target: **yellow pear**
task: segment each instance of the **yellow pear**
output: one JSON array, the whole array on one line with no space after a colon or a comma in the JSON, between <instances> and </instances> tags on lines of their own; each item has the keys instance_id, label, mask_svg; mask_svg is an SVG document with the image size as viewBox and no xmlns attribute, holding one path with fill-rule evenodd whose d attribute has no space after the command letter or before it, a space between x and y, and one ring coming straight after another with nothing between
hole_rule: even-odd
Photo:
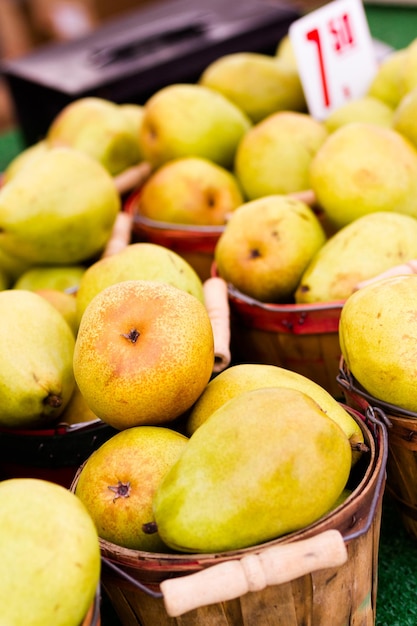
<instances>
[{"instance_id":1,"label":"yellow pear","mask_svg":"<svg viewBox=\"0 0 417 626\"><path fill-rule=\"evenodd\" d=\"M360 289L348 298L342 309L339 328L339 336L342 354L351 373L371 396L410 411L417 412L417 386L416 369L417 335L415 331L415 322L417 315L416 293L417 285L417 275L411 274L382 279Z\"/></svg>"},{"instance_id":2,"label":"yellow pear","mask_svg":"<svg viewBox=\"0 0 417 626\"><path fill-rule=\"evenodd\" d=\"M45 140L48 147L70 147L81 151L99 162L111 175L115 175L137 163L140 158L138 128L132 127L131 121L118 104L103 98L93 97L83 97L71 102L64 107L52 121L47 131Z\"/></svg>"},{"instance_id":3,"label":"yellow pear","mask_svg":"<svg viewBox=\"0 0 417 626\"><path fill-rule=\"evenodd\" d=\"M64 411L60 417L59 422L68 425L72 425L81 423L94 422L98 421L99 419L93 412L85 400L77 384L75 384L74 390L68 403Z\"/></svg>"},{"instance_id":4,"label":"yellow pear","mask_svg":"<svg viewBox=\"0 0 417 626\"><path fill-rule=\"evenodd\" d=\"M280 387L249 390L230 400L218 409L192 435L182 453L163 479L154 496L154 517L160 537L171 548L185 552L214 553L253 546L307 526L326 514L346 486L351 467L351 451L348 439L342 429L324 413L312 398L297 390Z\"/></svg>"},{"instance_id":5,"label":"yellow pear","mask_svg":"<svg viewBox=\"0 0 417 626\"><path fill-rule=\"evenodd\" d=\"M229 214L244 202L243 194L236 178L230 171L206 159L195 157L184 157L167 162L155 171L147 180L142 187L139 202L139 210L141 215L151 219L171 223L202 226L223 225L226 221Z\"/></svg>"},{"instance_id":6,"label":"yellow pear","mask_svg":"<svg viewBox=\"0 0 417 626\"><path fill-rule=\"evenodd\" d=\"M199 84L181 84L174 83L158 90L146 101L140 134L140 141L145 159L155 168L172 159L187 156L197 156L209 159L222 166L228 168L232 166L237 145L241 138L251 126L251 121L242 110L222 94Z\"/></svg>"},{"instance_id":7,"label":"yellow pear","mask_svg":"<svg viewBox=\"0 0 417 626\"><path fill-rule=\"evenodd\" d=\"M16 478L0 481L0 526L2 530L0 537L0 575L2 582L0 590L1 614L1 626L80 626L92 605L100 580L101 565L99 540L96 528L86 508L76 496L63 486L44 480L28 478Z\"/></svg>"},{"instance_id":8,"label":"yellow pear","mask_svg":"<svg viewBox=\"0 0 417 626\"><path fill-rule=\"evenodd\" d=\"M37 155L32 167L24 167L0 189L0 246L6 253L16 256L33 265L66 265L82 263L100 252L111 236L114 223L121 206L121 200L111 176L102 165L85 154L72 148L52 148Z\"/></svg>"},{"instance_id":9,"label":"yellow pear","mask_svg":"<svg viewBox=\"0 0 417 626\"><path fill-rule=\"evenodd\" d=\"M369 95L349 101L333 110L323 122L330 133L344 125L351 122L363 122L377 124L386 127L392 127L394 112L393 108L379 99Z\"/></svg>"},{"instance_id":10,"label":"yellow pear","mask_svg":"<svg viewBox=\"0 0 417 626\"><path fill-rule=\"evenodd\" d=\"M45 140L41 140L36 143L25 148L12 159L6 168L3 173L3 184L14 178L15 174L28 164L33 165L34 159L48 149L47 144Z\"/></svg>"},{"instance_id":11,"label":"yellow pear","mask_svg":"<svg viewBox=\"0 0 417 626\"><path fill-rule=\"evenodd\" d=\"M405 137L417 148L417 125L416 121L417 111L417 86L407 93L400 101L394 113L393 118L392 125L394 129Z\"/></svg>"},{"instance_id":12,"label":"yellow pear","mask_svg":"<svg viewBox=\"0 0 417 626\"><path fill-rule=\"evenodd\" d=\"M367 95L377 98L392 108L396 108L400 101L407 91L405 84L404 71L404 65L407 54L407 49L399 49L392 52L382 60L373 79L370 84L367 91Z\"/></svg>"},{"instance_id":13,"label":"yellow pear","mask_svg":"<svg viewBox=\"0 0 417 626\"><path fill-rule=\"evenodd\" d=\"M95 523L100 537L108 541L132 550L138 550L166 552L167 548L157 534L146 534L142 529L142 525L149 522L152 516L152 503L155 492L160 482L185 448L188 442L188 438L176 431L160 426L136 426L115 434L92 453L80 472L75 492L87 509Z\"/></svg>"},{"instance_id":14,"label":"yellow pear","mask_svg":"<svg viewBox=\"0 0 417 626\"><path fill-rule=\"evenodd\" d=\"M46 299L32 291L9 289L0 292L0 314L2 321L0 329L0 387L2 391L2 400L0 408L0 424L9 427L43 426L55 422L65 408L74 389L73 358L75 339L72 331L60 312Z\"/></svg>"},{"instance_id":15,"label":"yellow pear","mask_svg":"<svg viewBox=\"0 0 417 626\"><path fill-rule=\"evenodd\" d=\"M242 109L255 124L271 114L281 110L306 111L306 103L300 77L294 66L283 59L256 52L238 52L224 55L210 63L199 78L199 83L220 92Z\"/></svg>"},{"instance_id":16,"label":"yellow pear","mask_svg":"<svg viewBox=\"0 0 417 626\"><path fill-rule=\"evenodd\" d=\"M71 294L61 290L52 288L41 288L33 290L51 303L61 314L67 322L75 336L77 335L79 323L78 320L76 298L74 294Z\"/></svg>"},{"instance_id":17,"label":"yellow pear","mask_svg":"<svg viewBox=\"0 0 417 626\"><path fill-rule=\"evenodd\" d=\"M89 302L100 292L105 288L115 283L133 279L160 281L172 285L189 293L204 303L203 285L201 280L191 265L177 253L161 245L145 242L136 242L129 245L116 254L99 259L89 266L80 280L76 298L78 319L80 320Z\"/></svg>"},{"instance_id":18,"label":"yellow pear","mask_svg":"<svg viewBox=\"0 0 417 626\"><path fill-rule=\"evenodd\" d=\"M214 341L210 318L203 303L194 296L167 283L145 280L126 280L109 286L96 295L89 303L83 314L76 340L73 363L75 378L82 394L93 412L103 421L120 430L133 426L159 424L169 422L180 416L194 403L205 387L212 374L214 362Z\"/></svg>"},{"instance_id":19,"label":"yellow pear","mask_svg":"<svg viewBox=\"0 0 417 626\"><path fill-rule=\"evenodd\" d=\"M314 155L328 136L328 132L323 123L306 113L291 111L280 111L270 115L252 127L241 140L237 148L234 167L235 174L246 196L250 200L273 194L285 194L310 189L309 172L310 163Z\"/></svg>"},{"instance_id":20,"label":"yellow pear","mask_svg":"<svg viewBox=\"0 0 417 626\"><path fill-rule=\"evenodd\" d=\"M280 302L292 300L293 294L304 271L313 256L326 240L326 236L319 220L311 208L302 202L285 195L270 195L245 203L233 212L215 247L214 255L218 273L226 282L231 283L240 291L258 300L266 302Z\"/></svg>"},{"instance_id":21,"label":"yellow pear","mask_svg":"<svg viewBox=\"0 0 417 626\"><path fill-rule=\"evenodd\" d=\"M417 258L417 218L399 213L386 211L370 213L359 218L342 228L329 238L311 260L302 277L295 293L295 299L298 304L344 300L354 292L357 284L375 276L394 266Z\"/></svg>"},{"instance_id":22,"label":"yellow pear","mask_svg":"<svg viewBox=\"0 0 417 626\"><path fill-rule=\"evenodd\" d=\"M298 390L310 396L330 418L338 423L352 444L363 441L363 435L359 425L337 400L322 387L308 378L295 372L274 365L246 363L231 366L212 379L192 408L189 414L186 426L188 434L192 435L214 412L232 398L252 389L275 387L285 387Z\"/></svg>"},{"instance_id":23,"label":"yellow pear","mask_svg":"<svg viewBox=\"0 0 417 626\"><path fill-rule=\"evenodd\" d=\"M331 133L312 159L310 166L310 183L318 202L330 224L336 229L342 228L354 220L368 213L380 211L393 211L417 217L417 149L397 131L374 124L359 122L353 122L343 126Z\"/></svg>"}]
</instances>

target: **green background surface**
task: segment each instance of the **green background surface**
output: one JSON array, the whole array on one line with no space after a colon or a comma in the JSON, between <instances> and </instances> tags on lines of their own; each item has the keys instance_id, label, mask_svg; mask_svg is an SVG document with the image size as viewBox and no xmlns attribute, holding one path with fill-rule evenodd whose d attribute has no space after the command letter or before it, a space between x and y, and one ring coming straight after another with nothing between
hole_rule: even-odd
<instances>
[{"instance_id":1,"label":"green background surface","mask_svg":"<svg viewBox=\"0 0 417 626\"><path fill-rule=\"evenodd\" d=\"M398 511L386 493L384 497L379 554L377 614L376 626L417 626L417 541L407 535ZM417 37L417 7L398 7L372 4L365 7L371 32L374 37L398 49L406 46ZM0 138L0 172L24 148L18 129L3 134ZM102 615L102 626L119 626L119 622L107 598L103 598ZM334 626L331 624L312 626Z\"/></svg>"}]
</instances>

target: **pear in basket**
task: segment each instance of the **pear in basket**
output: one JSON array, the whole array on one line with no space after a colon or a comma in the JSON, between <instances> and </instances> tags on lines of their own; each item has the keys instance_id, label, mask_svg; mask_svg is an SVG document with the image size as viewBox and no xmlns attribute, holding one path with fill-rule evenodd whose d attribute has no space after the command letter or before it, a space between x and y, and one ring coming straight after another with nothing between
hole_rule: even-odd
<instances>
[{"instance_id":1,"label":"pear in basket","mask_svg":"<svg viewBox=\"0 0 417 626\"><path fill-rule=\"evenodd\" d=\"M73 332L61 313L46 299L32 291L8 289L0 292L0 314L2 321L0 328L0 385L2 392L2 399L0 409L0 425L15 428L44 426L56 422L68 403L75 385L72 365L75 340Z\"/></svg>"},{"instance_id":2,"label":"pear in basket","mask_svg":"<svg viewBox=\"0 0 417 626\"><path fill-rule=\"evenodd\" d=\"M312 258L303 275L295 293L295 299L297 303L331 302L337 300L344 300L352 294L355 289L356 284L373 277L396 265L417 258L417 218L396 212L378 211L363 216L342 228L329 238Z\"/></svg>"},{"instance_id":3,"label":"pear in basket","mask_svg":"<svg viewBox=\"0 0 417 626\"><path fill-rule=\"evenodd\" d=\"M194 432L183 452L162 481L154 497L154 515L157 529L162 540L173 549L186 552L214 553L253 546L307 526L327 513L346 486L350 472L352 455L348 439L340 426L324 413L312 398L297 390L280 387L250 390L228 401Z\"/></svg>"},{"instance_id":4,"label":"pear in basket","mask_svg":"<svg viewBox=\"0 0 417 626\"><path fill-rule=\"evenodd\" d=\"M247 115L236 105L222 94L202 85L174 83L159 89L145 103L139 139L146 160L155 168L170 160L186 156L197 156L205 158L227 168L232 168L237 145L252 124Z\"/></svg>"},{"instance_id":5,"label":"pear in basket","mask_svg":"<svg viewBox=\"0 0 417 626\"><path fill-rule=\"evenodd\" d=\"M407 54L407 48L394 50L383 59L378 68L376 73L369 86L367 94L380 100L389 106L395 109L406 92L406 86L403 73L404 64Z\"/></svg>"},{"instance_id":6,"label":"pear in basket","mask_svg":"<svg viewBox=\"0 0 417 626\"><path fill-rule=\"evenodd\" d=\"M338 229L371 212L384 211L393 211L417 217L417 150L407 139L394 129L367 122L351 122L331 133L312 159L310 166L310 184L329 224Z\"/></svg>"},{"instance_id":7,"label":"pear in basket","mask_svg":"<svg viewBox=\"0 0 417 626\"><path fill-rule=\"evenodd\" d=\"M299 200L283 195L271 195L247 202L231 215L215 247L214 255L218 273L222 278L244 294L263 302L292 302L293 294L305 269L313 256L326 241L326 236L320 221L311 208Z\"/></svg>"},{"instance_id":8,"label":"pear in basket","mask_svg":"<svg viewBox=\"0 0 417 626\"><path fill-rule=\"evenodd\" d=\"M67 146L81 151L99 162L112 175L118 174L129 167L138 163L141 159L141 155L139 143L139 124L133 125L125 111L118 104L102 98L92 97L84 97L67 104L52 121L47 131L45 140L48 147L56 147Z\"/></svg>"},{"instance_id":9,"label":"pear in basket","mask_svg":"<svg viewBox=\"0 0 417 626\"><path fill-rule=\"evenodd\" d=\"M384 127L391 127L394 115L394 109L390 106L379 99L370 95L366 95L346 102L332 111L323 122L330 133L335 131L340 127L348 123L355 122L362 122L379 124Z\"/></svg>"},{"instance_id":10,"label":"pear in basket","mask_svg":"<svg viewBox=\"0 0 417 626\"><path fill-rule=\"evenodd\" d=\"M193 406L188 416L186 425L188 434L192 435L217 409L233 398L252 389L275 387L285 387L303 392L317 402L321 409L325 413L339 425L348 437L353 448L364 441L363 434L358 424L336 399L322 387L308 378L296 372L274 365L251 363L243 363L230 366L211 380L199 398ZM352 459L357 460L358 454L354 451Z\"/></svg>"},{"instance_id":11,"label":"pear in basket","mask_svg":"<svg viewBox=\"0 0 417 626\"><path fill-rule=\"evenodd\" d=\"M1 623L8 626L22 626L30 624L34 626L80 626L93 602L99 584L101 566L98 534L91 517L79 498L62 486L43 480L27 478L16 478L0 481L0 496L2 503L0 510L0 550L2 557L0 561L0 575L2 582L0 589Z\"/></svg>"},{"instance_id":12,"label":"pear in basket","mask_svg":"<svg viewBox=\"0 0 417 626\"><path fill-rule=\"evenodd\" d=\"M112 284L126 280L156 280L170 284L194 296L202 302L204 301L203 288L202 282L195 270L185 259L175 252L161 245L145 242L136 242L130 244L115 254L100 259L91 264L87 269L80 280L77 293L77 313L80 320L89 302L101 291Z\"/></svg>"},{"instance_id":13,"label":"pear in basket","mask_svg":"<svg viewBox=\"0 0 417 626\"><path fill-rule=\"evenodd\" d=\"M79 282L86 269L85 265L44 265L40 266L32 266L22 273L14 283L13 288L34 290L39 289L54 289L64 291L69 289L74 290L78 287Z\"/></svg>"},{"instance_id":14,"label":"pear in basket","mask_svg":"<svg viewBox=\"0 0 417 626\"><path fill-rule=\"evenodd\" d=\"M69 148L52 148L38 155L30 167L24 167L0 189L0 245L9 255L14 255L31 264L66 265L82 263L102 251L112 233L113 225L120 210L121 200L111 176L101 164L80 151Z\"/></svg>"},{"instance_id":15,"label":"pear in basket","mask_svg":"<svg viewBox=\"0 0 417 626\"><path fill-rule=\"evenodd\" d=\"M162 479L183 451L188 442L188 438L174 430L160 426L138 426L116 433L95 451L81 468L76 482L75 493L85 505L95 523L100 538L128 549L161 552L167 552L167 547L161 540L157 533L150 534L143 531L141 526L152 519L152 504L155 491Z\"/></svg>"},{"instance_id":16,"label":"pear in basket","mask_svg":"<svg viewBox=\"0 0 417 626\"><path fill-rule=\"evenodd\" d=\"M339 337L342 354L349 370L367 393L380 400L413 412L417 411L416 374L417 335L416 330L417 308L417 274L406 274L374 281L353 293L347 300L342 309L339 328Z\"/></svg>"},{"instance_id":17,"label":"pear in basket","mask_svg":"<svg viewBox=\"0 0 417 626\"><path fill-rule=\"evenodd\" d=\"M214 361L214 338L210 318L204 304L194 296L167 283L149 280L128 280L110 285L97 294L89 303L82 316L76 340L73 363L75 378L80 390L93 412L105 422L120 430L133 426L168 423L183 414L197 399L207 384L213 371Z\"/></svg>"},{"instance_id":18,"label":"pear in basket","mask_svg":"<svg viewBox=\"0 0 417 626\"><path fill-rule=\"evenodd\" d=\"M306 102L298 70L291 63L287 63L284 58L278 58L270 55L247 51L227 54L220 57L211 62L202 73L198 82L223 94L243 110L255 124L278 110L306 111Z\"/></svg>"}]
</instances>

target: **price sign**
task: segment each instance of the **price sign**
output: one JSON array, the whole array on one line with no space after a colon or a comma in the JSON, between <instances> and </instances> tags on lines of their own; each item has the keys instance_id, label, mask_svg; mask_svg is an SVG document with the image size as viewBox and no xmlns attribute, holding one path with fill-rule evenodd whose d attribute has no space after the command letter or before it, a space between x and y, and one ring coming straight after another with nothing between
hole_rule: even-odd
<instances>
[{"instance_id":1,"label":"price sign","mask_svg":"<svg viewBox=\"0 0 417 626\"><path fill-rule=\"evenodd\" d=\"M351 99L359 98L365 94L377 70L377 62L373 40L369 28L362 0L335 0L297 20L290 26L289 35L296 59L310 114L319 120L323 120L335 109Z\"/></svg>"}]
</instances>

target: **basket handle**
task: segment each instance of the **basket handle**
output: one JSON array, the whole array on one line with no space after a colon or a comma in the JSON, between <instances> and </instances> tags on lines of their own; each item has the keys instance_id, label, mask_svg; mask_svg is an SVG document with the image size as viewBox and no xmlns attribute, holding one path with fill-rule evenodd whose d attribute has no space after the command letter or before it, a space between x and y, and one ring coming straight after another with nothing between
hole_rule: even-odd
<instances>
[{"instance_id":1,"label":"basket handle","mask_svg":"<svg viewBox=\"0 0 417 626\"><path fill-rule=\"evenodd\" d=\"M237 560L226 561L184 577L167 579L160 584L166 611L170 617L176 617L196 608L237 598L251 591L259 591L270 585L282 584L314 571L330 567L340 566L347 561L347 551L343 537L339 531L332 529L310 538L287 544L282 544L267 548L257 554L248 554Z\"/></svg>"}]
</instances>

